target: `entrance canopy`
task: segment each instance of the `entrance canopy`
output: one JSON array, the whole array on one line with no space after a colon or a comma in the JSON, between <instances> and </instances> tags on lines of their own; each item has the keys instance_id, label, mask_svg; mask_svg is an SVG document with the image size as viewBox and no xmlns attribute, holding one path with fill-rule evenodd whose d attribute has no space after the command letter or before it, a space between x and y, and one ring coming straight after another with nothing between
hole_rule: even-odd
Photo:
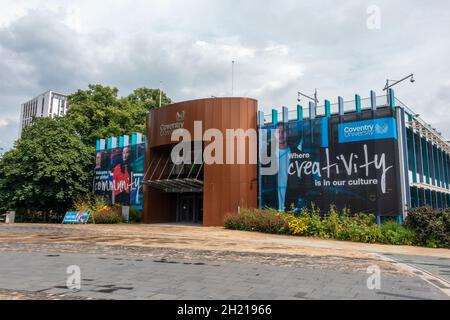
<instances>
[{"instance_id":1,"label":"entrance canopy","mask_svg":"<svg viewBox=\"0 0 450 320\"><path fill-rule=\"evenodd\" d=\"M149 186L163 191L169 193L203 193L203 181L196 179L184 178L186 179L170 179L160 180L146 181L143 183Z\"/></svg>"},{"instance_id":2,"label":"entrance canopy","mask_svg":"<svg viewBox=\"0 0 450 320\"><path fill-rule=\"evenodd\" d=\"M158 155L155 155L149 166L148 171L152 174L143 183L153 188L161 190L167 193L203 193L203 174L204 164L200 163L186 164L188 163L174 164L170 156L170 149L166 149Z\"/></svg>"}]
</instances>

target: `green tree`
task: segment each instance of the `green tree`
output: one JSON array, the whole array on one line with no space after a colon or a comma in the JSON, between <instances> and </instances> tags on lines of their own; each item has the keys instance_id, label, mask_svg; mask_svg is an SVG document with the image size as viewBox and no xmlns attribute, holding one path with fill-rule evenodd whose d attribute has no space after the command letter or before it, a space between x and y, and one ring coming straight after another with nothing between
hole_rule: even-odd
<instances>
[{"instance_id":1,"label":"green tree","mask_svg":"<svg viewBox=\"0 0 450 320\"><path fill-rule=\"evenodd\" d=\"M17 142L13 149L6 153L0 160L0 204L2 210L7 209L41 211L47 212L52 211L62 213L71 207L74 199L84 195L92 190L92 170L94 159L94 148L86 146L71 124L64 118L53 119L49 118L41 118L34 121L32 125L24 129L21 139Z\"/></svg>"},{"instance_id":2,"label":"green tree","mask_svg":"<svg viewBox=\"0 0 450 320\"><path fill-rule=\"evenodd\" d=\"M159 106L159 90L155 89L144 88L136 89L133 93L126 97L118 98L118 89L100 85L93 85L91 84L87 90L80 90L69 96L69 103L70 107L67 116L68 120L72 123L77 131L81 136L85 144L90 145L94 145L96 140L106 137L122 135L137 132L145 132L146 115L148 111ZM172 101L162 92L162 102L164 106Z\"/></svg>"},{"instance_id":3,"label":"green tree","mask_svg":"<svg viewBox=\"0 0 450 320\"><path fill-rule=\"evenodd\" d=\"M159 104L160 96L160 89L154 89L148 88L142 87L144 88L139 88L135 90L131 94L126 97L131 103L142 104L147 111L154 109L159 108L160 102ZM161 107L165 106L172 103L171 99L163 92L161 92Z\"/></svg>"}]
</instances>

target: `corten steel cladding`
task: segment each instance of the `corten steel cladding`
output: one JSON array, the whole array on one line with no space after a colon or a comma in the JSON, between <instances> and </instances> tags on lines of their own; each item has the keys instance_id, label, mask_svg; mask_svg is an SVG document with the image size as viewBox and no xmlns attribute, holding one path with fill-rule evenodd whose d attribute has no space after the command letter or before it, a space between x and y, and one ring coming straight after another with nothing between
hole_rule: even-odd
<instances>
[{"instance_id":1,"label":"corten steel cladding","mask_svg":"<svg viewBox=\"0 0 450 320\"><path fill-rule=\"evenodd\" d=\"M148 181L153 173L153 180L157 179L159 172L149 168L151 161L163 153L169 155L172 148L177 142L171 142L171 135L166 131L169 126L173 125L172 129L178 125L189 131L194 140L194 121L201 121L203 125L203 131L214 128L220 130L225 138L227 129L257 129L257 101L249 98L211 98L178 103L159 109L152 110L147 116L147 140L145 166L146 178ZM230 214L236 214L239 207L253 208L257 206L257 196L258 188L256 164L248 164L249 155L248 140L246 146L246 164L216 164L204 166L203 211L203 226L223 226L225 217ZM145 184L144 189L144 206L143 219L144 223L153 223L176 222L176 211L177 195L158 190ZM204 141L204 147L212 142ZM226 150L224 150L224 161L226 158ZM236 154L236 147L239 143L235 143L235 156Z\"/></svg>"}]
</instances>

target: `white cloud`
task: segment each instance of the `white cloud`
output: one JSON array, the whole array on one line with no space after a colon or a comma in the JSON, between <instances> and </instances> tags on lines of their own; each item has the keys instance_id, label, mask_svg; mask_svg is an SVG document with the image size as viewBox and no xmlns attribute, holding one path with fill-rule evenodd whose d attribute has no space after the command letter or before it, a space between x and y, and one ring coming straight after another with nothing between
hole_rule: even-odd
<instances>
[{"instance_id":1,"label":"white cloud","mask_svg":"<svg viewBox=\"0 0 450 320\"><path fill-rule=\"evenodd\" d=\"M158 87L160 80L170 96L177 101L215 95L229 95L231 90L231 61L235 60L235 94L257 98L263 110L282 105L295 106L297 91L313 92L314 88L319 88L320 98L335 100L339 94L350 100L356 92L366 97L371 89L376 89L380 94L386 78L396 78L414 72L417 82L413 85L405 83L396 89L398 96L446 135L450 137L450 119L446 116L448 108L450 73L450 46L446 40L450 24L448 17L450 2L424 3L418 0L376 1L381 10L381 30L366 29L367 8L373 1L317 1L300 3L294 0L262 1L253 0L241 1L176 0L150 1L26 0L22 1L0 0L0 125L1 147L11 146L16 137L20 103L40 93L50 89L67 92L86 87L88 83L99 83L120 87L122 95L140 86Z\"/></svg>"}]
</instances>

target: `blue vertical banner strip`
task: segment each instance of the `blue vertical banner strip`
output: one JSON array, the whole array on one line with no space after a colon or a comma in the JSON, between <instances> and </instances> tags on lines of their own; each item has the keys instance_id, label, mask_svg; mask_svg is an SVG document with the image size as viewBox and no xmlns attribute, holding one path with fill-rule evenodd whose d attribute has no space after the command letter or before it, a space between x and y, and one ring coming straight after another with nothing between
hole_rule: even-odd
<instances>
[{"instance_id":1,"label":"blue vertical banner strip","mask_svg":"<svg viewBox=\"0 0 450 320\"><path fill-rule=\"evenodd\" d=\"M141 144L143 141L143 134L141 133L137 133L136 136L136 144Z\"/></svg>"},{"instance_id":2,"label":"blue vertical banner strip","mask_svg":"<svg viewBox=\"0 0 450 320\"><path fill-rule=\"evenodd\" d=\"M410 137L409 141L411 142L411 145L408 144L409 157L411 158L412 167L411 169L414 183L417 183L417 163L415 145L415 136L413 126L413 122L414 120L412 115L408 113L408 119L410 131L409 133Z\"/></svg>"},{"instance_id":3,"label":"blue vertical banner strip","mask_svg":"<svg viewBox=\"0 0 450 320\"><path fill-rule=\"evenodd\" d=\"M112 149L117 148L117 137L112 137L111 140L111 147Z\"/></svg>"},{"instance_id":4,"label":"blue vertical banner strip","mask_svg":"<svg viewBox=\"0 0 450 320\"><path fill-rule=\"evenodd\" d=\"M277 126L279 121L278 118L278 111L276 109L272 109L272 124L273 126Z\"/></svg>"},{"instance_id":5,"label":"blue vertical banner strip","mask_svg":"<svg viewBox=\"0 0 450 320\"><path fill-rule=\"evenodd\" d=\"M288 123L289 121L289 111L287 107L282 107L282 116L283 120L282 118L283 123Z\"/></svg>"},{"instance_id":6,"label":"blue vertical banner strip","mask_svg":"<svg viewBox=\"0 0 450 320\"><path fill-rule=\"evenodd\" d=\"M321 147L324 148L328 148L329 146L329 135L328 126L329 118L327 117L323 117L325 118L321 118Z\"/></svg>"},{"instance_id":7,"label":"blue vertical banner strip","mask_svg":"<svg viewBox=\"0 0 450 320\"><path fill-rule=\"evenodd\" d=\"M404 170L405 187L406 197L406 203L409 209L410 207L411 209L411 196L410 187L409 172L409 168L408 147L407 142L406 123L405 112L402 108L401 111L400 115L401 127L401 131L403 144L403 148Z\"/></svg>"},{"instance_id":8,"label":"blue vertical banner strip","mask_svg":"<svg viewBox=\"0 0 450 320\"><path fill-rule=\"evenodd\" d=\"M137 137L135 133L133 135L132 133L131 145L136 145L137 141Z\"/></svg>"},{"instance_id":9,"label":"blue vertical banner strip","mask_svg":"<svg viewBox=\"0 0 450 320\"><path fill-rule=\"evenodd\" d=\"M377 107L377 100L375 91L372 90L370 93L371 105L371 107L372 111L376 111Z\"/></svg>"},{"instance_id":10,"label":"blue vertical banner strip","mask_svg":"<svg viewBox=\"0 0 450 320\"><path fill-rule=\"evenodd\" d=\"M100 139L99 142L99 150L105 150L106 148L106 143L105 139Z\"/></svg>"},{"instance_id":11,"label":"blue vertical banner strip","mask_svg":"<svg viewBox=\"0 0 450 320\"><path fill-rule=\"evenodd\" d=\"M303 112L303 108L300 104L298 105L297 106L297 121L303 121L304 117Z\"/></svg>"},{"instance_id":12,"label":"blue vertical banner strip","mask_svg":"<svg viewBox=\"0 0 450 320\"><path fill-rule=\"evenodd\" d=\"M111 138L107 138L107 148L109 151L112 147L112 139Z\"/></svg>"},{"instance_id":13,"label":"blue vertical banner strip","mask_svg":"<svg viewBox=\"0 0 450 320\"><path fill-rule=\"evenodd\" d=\"M449 172L449 156L446 152L444 155L445 155L445 160L444 158L445 162L446 166L445 165L446 175L446 188L449 189L450 189Z\"/></svg>"},{"instance_id":14,"label":"blue vertical banner strip","mask_svg":"<svg viewBox=\"0 0 450 320\"><path fill-rule=\"evenodd\" d=\"M356 94L355 97L355 108L357 113L361 113L362 111L361 103L361 99L360 95Z\"/></svg>"},{"instance_id":15,"label":"blue vertical banner strip","mask_svg":"<svg viewBox=\"0 0 450 320\"><path fill-rule=\"evenodd\" d=\"M119 147L123 147L124 145L124 138L125 137L121 136L119 138Z\"/></svg>"},{"instance_id":16,"label":"blue vertical banner strip","mask_svg":"<svg viewBox=\"0 0 450 320\"><path fill-rule=\"evenodd\" d=\"M331 115L331 105L329 100L325 100L325 115L326 117L330 117Z\"/></svg>"},{"instance_id":17,"label":"blue vertical banner strip","mask_svg":"<svg viewBox=\"0 0 450 320\"><path fill-rule=\"evenodd\" d=\"M316 117L316 107L315 103L311 102L309 102L309 118L311 119L315 119Z\"/></svg>"},{"instance_id":18,"label":"blue vertical banner strip","mask_svg":"<svg viewBox=\"0 0 450 320\"><path fill-rule=\"evenodd\" d=\"M339 115L343 116L345 114L344 105L344 101L343 97L340 97L339 95L338 100L338 105L339 111Z\"/></svg>"},{"instance_id":19,"label":"blue vertical banner strip","mask_svg":"<svg viewBox=\"0 0 450 320\"><path fill-rule=\"evenodd\" d=\"M96 151L99 151L100 149L100 140L96 140Z\"/></svg>"},{"instance_id":20,"label":"blue vertical banner strip","mask_svg":"<svg viewBox=\"0 0 450 320\"><path fill-rule=\"evenodd\" d=\"M389 103L389 107L393 110L395 110L395 93L393 89L389 89L388 93Z\"/></svg>"}]
</instances>

